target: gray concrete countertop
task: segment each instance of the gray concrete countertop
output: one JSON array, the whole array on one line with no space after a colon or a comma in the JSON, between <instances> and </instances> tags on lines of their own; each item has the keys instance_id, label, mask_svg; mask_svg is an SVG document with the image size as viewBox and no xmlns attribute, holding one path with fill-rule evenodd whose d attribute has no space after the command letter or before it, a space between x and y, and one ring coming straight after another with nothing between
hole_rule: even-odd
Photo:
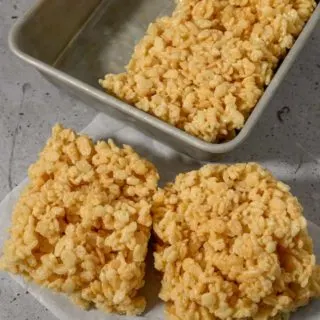
<instances>
[{"instance_id":1,"label":"gray concrete countertop","mask_svg":"<svg viewBox=\"0 0 320 320\"><path fill-rule=\"evenodd\" d=\"M305 209L306 217L316 223L320 224L320 60L320 24L309 40L294 67L289 73L263 117L246 143L223 160L231 162L257 161L276 169L276 175L290 185L294 194L299 198ZM58 90L42 78L39 74L12 55L8 49L7 38L9 29L33 2L29 0L0 0L0 151L0 200L25 177L28 166L34 161L50 133L53 123L60 122L69 127L79 130L86 126L97 113L77 100ZM57 319L5 274L0 272L0 320L46 319L51 320Z\"/></svg>"},{"instance_id":2,"label":"gray concrete countertop","mask_svg":"<svg viewBox=\"0 0 320 320\"><path fill-rule=\"evenodd\" d=\"M34 2L29 0L0 0L0 151L0 202L13 187L21 182L26 175L27 168L36 158L43 145L50 134L51 127L57 122L63 123L67 126L80 130L90 122L96 114L93 109L59 91L49 83L38 73L13 56L8 47L7 41L9 29L13 24ZM57 320L54 316L28 293L23 290L6 274L0 272L0 320Z\"/></svg>"}]
</instances>

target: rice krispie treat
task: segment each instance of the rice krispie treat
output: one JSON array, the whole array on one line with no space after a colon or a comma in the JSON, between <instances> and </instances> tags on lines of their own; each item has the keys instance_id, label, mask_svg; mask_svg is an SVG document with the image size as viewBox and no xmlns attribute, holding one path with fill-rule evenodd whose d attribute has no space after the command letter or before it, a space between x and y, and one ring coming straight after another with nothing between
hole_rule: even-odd
<instances>
[{"instance_id":1,"label":"rice krispie treat","mask_svg":"<svg viewBox=\"0 0 320 320\"><path fill-rule=\"evenodd\" d=\"M160 18L150 25L145 36L137 45L124 74L108 74L100 83L108 92L137 107L197 137L209 142L217 142L233 138L238 130L242 128L246 120L271 79L274 71L293 43L316 6L315 0L179 0L173 15Z\"/></svg>"},{"instance_id":2,"label":"rice krispie treat","mask_svg":"<svg viewBox=\"0 0 320 320\"><path fill-rule=\"evenodd\" d=\"M289 191L289 187L275 179L270 173L254 163L230 165L206 165L199 170L178 175L174 183L170 183L155 194L152 210L156 239L155 266L163 275L160 298L165 301L168 319L183 320L253 319L258 320L277 319L308 303L311 298L320 295L320 266L316 264L311 239L308 235L302 208L298 201Z\"/></svg>"},{"instance_id":3,"label":"rice krispie treat","mask_svg":"<svg viewBox=\"0 0 320 320\"><path fill-rule=\"evenodd\" d=\"M12 273L21 275L26 279L46 287L66 294L75 302L86 308L95 307L107 312L114 312L126 314L139 314L144 310L146 302L144 297L138 295L138 291L144 284L145 260L152 221L150 213L150 200L156 190L159 176L154 166L142 158L128 146L118 147L110 139L108 142L100 141L95 144L87 136L75 134L72 130L56 125L53 129L52 136L48 141L37 162L29 168L30 183L21 196L14 210L10 238L6 243L0 262L1 268Z\"/></svg>"}]
</instances>

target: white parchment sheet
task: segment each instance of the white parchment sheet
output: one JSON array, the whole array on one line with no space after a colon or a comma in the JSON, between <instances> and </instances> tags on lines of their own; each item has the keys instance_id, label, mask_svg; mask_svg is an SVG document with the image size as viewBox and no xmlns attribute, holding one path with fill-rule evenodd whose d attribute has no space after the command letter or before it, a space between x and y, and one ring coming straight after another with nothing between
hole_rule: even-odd
<instances>
[{"instance_id":1,"label":"white parchment sheet","mask_svg":"<svg viewBox=\"0 0 320 320\"><path fill-rule=\"evenodd\" d=\"M151 161L157 166L161 176L161 183L168 181L173 179L177 173L194 169L199 168L201 164L181 154L134 129L123 124L123 123L113 119L104 114L98 114L94 119L83 131L95 140L100 139L112 138L119 144L129 144L135 148L137 152ZM29 283L25 283L20 277L14 276L13 278L22 286L27 290L47 308L60 320L115 320L126 319L130 320L147 319L157 320L164 319L163 306L157 295L160 286L159 280L152 267L150 262L146 277L146 285L144 289L144 293L148 300L148 305L146 313L140 317L109 315L97 310L85 311L72 304L65 296L53 293L36 285ZM12 211L21 191L27 183L27 179L9 193L0 204L0 253L5 240L8 236L7 231L10 225ZM320 320L320 301L318 300L292 315L291 320ZM318 263L320 262L320 228L309 221L309 231L313 239Z\"/></svg>"}]
</instances>

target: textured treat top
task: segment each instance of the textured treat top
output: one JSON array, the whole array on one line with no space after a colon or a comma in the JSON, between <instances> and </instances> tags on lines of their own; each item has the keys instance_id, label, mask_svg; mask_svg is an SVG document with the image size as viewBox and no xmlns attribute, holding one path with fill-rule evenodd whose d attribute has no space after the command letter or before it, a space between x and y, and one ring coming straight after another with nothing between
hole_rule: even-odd
<instances>
[{"instance_id":1,"label":"textured treat top","mask_svg":"<svg viewBox=\"0 0 320 320\"><path fill-rule=\"evenodd\" d=\"M10 237L5 246L0 262L0 267L10 272L23 275L27 279L49 288L66 293L77 303L85 307L94 306L105 311L132 314L141 313L145 307L145 298L137 295L137 291L144 285L145 261L152 222L150 211L150 200L157 188L158 174L154 166L142 158L128 146L119 149L111 140L107 142L100 141L95 144L86 136L79 136L72 131L58 125L53 128L53 134L41 154L38 161L29 168L30 183L21 196L14 210Z\"/></svg>"},{"instance_id":2,"label":"textured treat top","mask_svg":"<svg viewBox=\"0 0 320 320\"><path fill-rule=\"evenodd\" d=\"M152 211L154 219L154 229L158 242L155 255L155 267L163 273L162 287L160 297L167 303L167 311L170 319L202 320L225 319L280 319L283 313L288 313L305 304L313 297L320 295L320 266L315 265L311 238L307 234L305 219L298 201L289 191L289 187L276 179L267 171L255 163L230 165L207 165L199 170L179 175L174 182L169 184L155 195Z\"/></svg>"},{"instance_id":3,"label":"textured treat top","mask_svg":"<svg viewBox=\"0 0 320 320\"><path fill-rule=\"evenodd\" d=\"M202 0L180 0L172 16L160 18L150 25L146 35L137 45L126 72L116 75L106 75L104 80L100 80L100 84L109 92L145 111L208 142L217 142L233 138L238 130L242 128L247 118L273 76L273 72L283 58L315 8L315 0L234 0L224 1Z\"/></svg>"}]
</instances>

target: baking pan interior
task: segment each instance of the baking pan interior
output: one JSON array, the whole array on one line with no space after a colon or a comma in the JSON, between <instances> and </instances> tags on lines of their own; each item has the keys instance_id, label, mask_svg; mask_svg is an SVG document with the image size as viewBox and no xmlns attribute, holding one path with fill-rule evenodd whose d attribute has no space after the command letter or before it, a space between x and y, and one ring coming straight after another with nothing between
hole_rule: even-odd
<instances>
[{"instance_id":1,"label":"baking pan interior","mask_svg":"<svg viewBox=\"0 0 320 320\"><path fill-rule=\"evenodd\" d=\"M183 152L196 158L208 160L214 154L229 152L242 143L249 134L264 110L268 105L278 87L311 33L316 28L320 15L320 7L318 6L313 16L275 75L273 79L238 135L232 140L218 144L205 142L182 131L158 119L135 108L130 108L124 103L104 93L97 81L107 73L118 73L123 71L131 56L135 45L145 33L148 25L158 17L171 13L175 6L175 0L66 0L62 1L52 0L40 0L21 21L15 25L9 37L9 43L13 52L28 63L34 66L50 80L57 85L80 97L90 105L96 106L98 110L112 114L117 113L114 117L123 116L130 122ZM107 105L114 105L116 108L106 108Z\"/></svg>"},{"instance_id":2,"label":"baking pan interior","mask_svg":"<svg viewBox=\"0 0 320 320\"><path fill-rule=\"evenodd\" d=\"M129 61L135 46L139 40L143 37L150 22L154 21L157 17L169 14L173 11L175 4L174 0L106 0L101 2L86 23L67 45L54 62L54 66L58 69L94 87L99 87L98 79L103 77L107 73L116 73L123 72L125 66Z\"/></svg>"}]
</instances>

